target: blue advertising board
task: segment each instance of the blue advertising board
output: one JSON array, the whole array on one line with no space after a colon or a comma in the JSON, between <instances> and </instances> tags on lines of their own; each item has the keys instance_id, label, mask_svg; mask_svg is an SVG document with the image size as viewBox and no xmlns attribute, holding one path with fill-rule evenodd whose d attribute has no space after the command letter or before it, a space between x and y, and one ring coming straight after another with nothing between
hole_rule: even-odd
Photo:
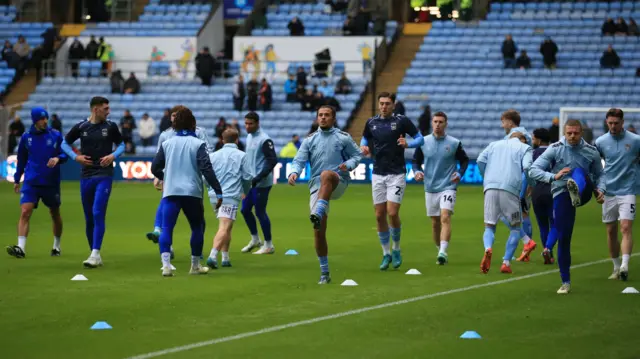
<instances>
[{"instance_id":1,"label":"blue advertising board","mask_svg":"<svg viewBox=\"0 0 640 359\"><path fill-rule=\"evenodd\" d=\"M223 0L224 19L243 19L250 15L253 9L254 4L254 0Z\"/></svg>"},{"instance_id":2,"label":"blue advertising board","mask_svg":"<svg viewBox=\"0 0 640 359\"><path fill-rule=\"evenodd\" d=\"M125 180L136 181L145 181L152 180L154 177L151 171L151 165L152 157L122 157L114 162L114 180L119 181ZM371 160L365 158L351 174L352 183L371 183L373 164ZM274 183L286 183L292 167L291 160L284 160L280 160L274 169ZM471 160L467 170L461 181L464 184L482 184L482 179L478 167L475 161ZM76 162L71 161L62 165L62 179L69 181L76 181L80 180L80 165ZM16 156L10 156L4 163L0 164L0 175L12 183L16 167ZM407 173L406 177L407 183L416 183L411 165L407 163ZM309 164L299 177L298 182L308 182Z\"/></svg>"}]
</instances>

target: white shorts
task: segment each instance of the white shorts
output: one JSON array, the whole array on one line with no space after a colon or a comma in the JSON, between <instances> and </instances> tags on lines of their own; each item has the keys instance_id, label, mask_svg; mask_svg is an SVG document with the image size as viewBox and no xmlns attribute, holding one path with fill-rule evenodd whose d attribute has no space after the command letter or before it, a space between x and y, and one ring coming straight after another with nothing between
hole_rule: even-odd
<instances>
[{"instance_id":1,"label":"white shorts","mask_svg":"<svg viewBox=\"0 0 640 359\"><path fill-rule=\"evenodd\" d=\"M442 210L448 210L453 214L456 200L456 190L446 190L441 192L436 193L432 193L426 192L425 197L427 216L432 217L440 216Z\"/></svg>"},{"instance_id":2,"label":"white shorts","mask_svg":"<svg viewBox=\"0 0 640 359\"><path fill-rule=\"evenodd\" d=\"M511 226L518 226L521 222L521 206L519 197L506 191L493 189L488 189L484 195L484 222L495 226L501 217L505 217Z\"/></svg>"},{"instance_id":3,"label":"white shorts","mask_svg":"<svg viewBox=\"0 0 640 359\"><path fill-rule=\"evenodd\" d=\"M372 185L373 201L375 205L387 202L392 202L401 204L406 186L406 178L404 174L390 175L385 176L373 174L372 177Z\"/></svg>"},{"instance_id":4,"label":"white shorts","mask_svg":"<svg viewBox=\"0 0 640 359\"><path fill-rule=\"evenodd\" d=\"M231 221L235 221L237 217L238 206L237 205L229 204L222 204L218 210L216 212L215 207L216 203L212 203L212 207L213 207L217 214L217 218L227 218L233 220Z\"/></svg>"},{"instance_id":5,"label":"white shorts","mask_svg":"<svg viewBox=\"0 0 640 359\"><path fill-rule=\"evenodd\" d=\"M341 179L338 185L331 195L330 200L336 200L342 197L346 190L348 186L348 182ZM310 211L313 212L316 204L318 200L318 193L319 189L314 189L310 194ZM330 214L329 213L329 209L330 203L326 210L326 215Z\"/></svg>"},{"instance_id":6,"label":"white shorts","mask_svg":"<svg viewBox=\"0 0 640 359\"><path fill-rule=\"evenodd\" d=\"M635 208L636 199L635 195L625 195L623 196L605 196L605 200L602 206L602 221L605 223L611 223L620 220L629 220L633 221L635 217L636 206Z\"/></svg>"}]
</instances>

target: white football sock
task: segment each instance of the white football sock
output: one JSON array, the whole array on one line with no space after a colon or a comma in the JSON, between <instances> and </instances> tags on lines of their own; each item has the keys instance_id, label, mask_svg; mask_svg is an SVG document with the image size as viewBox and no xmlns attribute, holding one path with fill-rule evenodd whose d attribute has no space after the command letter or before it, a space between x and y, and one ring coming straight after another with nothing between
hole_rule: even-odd
<instances>
[{"instance_id":1,"label":"white football sock","mask_svg":"<svg viewBox=\"0 0 640 359\"><path fill-rule=\"evenodd\" d=\"M213 247L210 253L209 257L215 259L213 260L217 260L217 258L218 250L214 248Z\"/></svg>"},{"instance_id":2,"label":"white football sock","mask_svg":"<svg viewBox=\"0 0 640 359\"><path fill-rule=\"evenodd\" d=\"M100 256L100 250L94 249L93 249L90 256L93 257L99 258Z\"/></svg>"},{"instance_id":3,"label":"white football sock","mask_svg":"<svg viewBox=\"0 0 640 359\"><path fill-rule=\"evenodd\" d=\"M196 267L200 265L200 257L198 256L191 256L191 261L192 267Z\"/></svg>"},{"instance_id":4,"label":"white football sock","mask_svg":"<svg viewBox=\"0 0 640 359\"><path fill-rule=\"evenodd\" d=\"M272 241L266 241L265 239L264 243L264 247L268 248L272 248L273 246Z\"/></svg>"},{"instance_id":5,"label":"white football sock","mask_svg":"<svg viewBox=\"0 0 640 359\"><path fill-rule=\"evenodd\" d=\"M255 235L251 235L251 242L254 244L258 244L260 243L260 239L258 235L257 234Z\"/></svg>"},{"instance_id":6,"label":"white football sock","mask_svg":"<svg viewBox=\"0 0 640 359\"><path fill-rule=\"evenodd\" d=\"M612 260L614 267L614 271L619 271L621 264L621 258L619 257L615 258L612 258Z\"/></svg>"},{"instance_id":7,"label":"white football sock","mask_svg":"<svg viewBox=\"0 0 640 359\"><path fill-rule=\"evenodd\" d=\"M383 255L389 255L391 254L390 243L385 243L387 244L381 244L383 251Z\"/></svg>"},{"instance_id":8,"label":"white football sock","mask_svg":"<svg viewBox=\"0 0 640 359\"><path fill-rule=\"evenodd\" d=\"M154 232L161 233L161 231L162 231L160 227L154 227Z\"/></svg>"},{"instance_id":9,"label":"white football sock","mask_svg":"<svg viewBox=\"0 0 640 359\"><path fill-rule=\"evenodd\" d=\"M622 266L623 266L628 269L630 256L629 254L623 254L622 257Z\"/></svg>"},{"instance_id":10,"label":"white football sock","mask_svg":"<svg viewBox=\"0 0 640 359\"><path fill-rule=\"evenodd\" d=\"M531 240L531 238L527 235L526 235L520 239L522 240L522 241L524 245L527 245Z\"/></svg>"},{"instance_id":11,"label":"white football sock","mask_svg":"<svg viewBox=\"0 0 640 359\"><path fill-rule=\"evenodd\" d=\"M449 244L448 241L442 241L441 240L440 245L439 253L444 253L445 255Z\"/></svg>"},{"instance_id":12,"label":"white football sock","mask_svg":"<svg viewBox=\"0 0 640 359\"><path fill-rule=\"evenodd\" d=\"M229 261L229 252L222 251L222 261Z\"/></svg>"},{"instance_id":13,"label":"white football sock","mask_svg":"<svg viewBox=\"0 0 640 359\"><path fill-rule=\"evenodd\" d=\"M60 241L61 241L60 237L54 237L54 241L53 248L59 250L60 250Z\"/></svg>"},{"instance_id":14,"label":"white football sock","mask_svg":"<svg viewBox=\"0 0 640 359\"><path fill-rule=\"evenodd\" d=\"M510 260L503 260L503 264L507 265L506 266L510 267Z\"/></svg>"},{"instance_id":15,"label":"white football sock","mask_svg":"<svg viewBox=\"0 0 640 359\"><path fill-rule=\"evenodd\" d=\"M18 245L24 252L26 247L26 243L27 237L25 236L18 236Z\"/></svg>"},{"instance_id":16,"label":"white football sock","mask_svg":"<svg viewBox=\"0 0 640 359\"><path fill-rule=\"evenodd\" d=\"M171 267L170 258L170 253L168 252L163 252L165 253L161 253L161 258L163 267Z\"/></svg>"}]
</instances>

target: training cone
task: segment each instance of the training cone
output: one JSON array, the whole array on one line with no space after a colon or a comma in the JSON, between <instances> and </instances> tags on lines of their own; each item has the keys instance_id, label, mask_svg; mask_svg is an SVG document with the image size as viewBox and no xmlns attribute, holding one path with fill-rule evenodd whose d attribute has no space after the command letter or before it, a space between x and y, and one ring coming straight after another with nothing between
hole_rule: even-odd
<instances>
[{"instance_id":1,"label":"training cone","mask_svg":"<svg viewBox=\"0 0 640 359\"><path fill-rule=\"evenodd\" d=\"M621 292L624 294L636 294L640 293L638 290L633 287L627 287Z\"/></svg>"},{"instance_id":2,"label":"training cone","mask_svg":"<svg viewBox=\"0 0 640 359\"><path fill-rule=\"evenodd\" d=\"M78 274L74 276L71 280L74 281L86 281L88 280L85 276L81 274Z\"/></svg>"},{"instance_id":3,"label":"training cone","mask_svg":"<svg viewBox=\"0 0 640 359\"><path fill-rule=\"evenodd\" d=\"M477 332L473 331L465 331L460 337L460 338L467 339L481 339L481 337Z\"/></svg>"},{"instance_id":4,"label":"training cone","mask_svg":"<svg viewBox=\"0 0 640 359\"><path fill-rule=\"evenodd\" d=\"M292 255L297 255L299 254L296 250L292 249L288 250L285 254L285 255L294 256Z\"/></svg>"},{"instance_id":5,"label":"training cone","mask_svg":"<svg viewBox=\"0 0 640 359\"><path fill-rule=\"evenodd\" d=\"M171 268L174 272L176 269L176 267L175 266L171 264ZM164 268L162 267L159 269L161 270Z\"/></svg>"},{"instance_id":6,"label":"training cone","mask_svg":"<svg viewBox=\"0 0 640 359\"><path fill-rule=\"evenodd\" d=\"M341 285L342 286L355 286L359 285L353 280L349 279L345 280Z\"/></svg>"},{"instance_id":7,"label":"training cone","mask_svg":"<svg viewBox=\"0 0 640 359\"><path fill-rule=\"evenodd\" d=\"M112 329L112 327L106 322L102 321L98 321L89 329L94 330L101 330Z\"/></svg>"},{"instance_id":8,"label":"training cone","mask_svg":"<svg viewBox=\"0 0 640 359\"><path fill-rule=\"evenodd\" d=\"M404 274L409 275L419 275L422 273L416 269L410 269Z\"/></svg>"}]
</instances>

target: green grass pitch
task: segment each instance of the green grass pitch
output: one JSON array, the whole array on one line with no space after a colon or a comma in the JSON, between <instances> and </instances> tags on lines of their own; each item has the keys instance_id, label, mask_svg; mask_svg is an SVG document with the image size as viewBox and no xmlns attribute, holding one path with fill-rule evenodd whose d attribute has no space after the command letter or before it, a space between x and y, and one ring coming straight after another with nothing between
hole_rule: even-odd
<instances>
[{"instance_id":1,"label":"green grass pitch","mask_svg":"<svg viewBox=\"0 0 640 359\"><path fill-rule=\"evenodd\" d=\"M183 217L179 221L174 235L176 278L161 278L159 251L143 234L152 229L154 215L160 196L149 183L115 183L109 206L103 251L104 267L90 271L81 267L89 252L84 234L84 222L77 183L64 183L62 195L64 226L61 258L49 257L52 240L50 221L44 206L33 215L26 260L17 260L0 252L0 358L128 358L133 356L385 303L556 269L542 264L539 246L529 263L513 263L513 276L498 273L508 231L499 226L490 274L480 274L479 265L482 256L483 208L481 187L463 187L458 192L448 266L437 266L429 219L425 216L423 186L416 185L408 187L400 214L403 221L402 244L404 262L400 270L379 271L381 253L375 226L369 185L351 185L342 200L332 202L329 223L329 260L333 283L318 287L319 265L313 248L312 229L308 219L308 193L306 184L274 186L269 204L276 255L264 256L239 253L250 237L240 214L233 235L231 254L232 268L220 268L205 276L188 276L190 258L188 225ZM640 358L640 295L620 294L627 285L640 289L640 257L632 259L628 283L606 280L613 266L607 261L572 270L573 293L564 297L554 293L561 284L557 272L445 295L164 355L163 358L424 358ZM600 219L600 208L594 201L579 210L572 248L574 265L605 259L608 255L604 226ZM0 237L3 245L15 244L19 199L8 183L0 184ZM212 209L206 207L207 227L204 252L208 254L217 225ZM107 321L114 329L96 332L89 329L95 321ZM467 330L477 330L483 340L463 340L458 337ZM82 272L90 281L74 282L69 279ZM339 286L344 279L356 280L358 287ZM423 275L410 276L403 274L410 268L419 269ZM296 249L300 256L284 256L285 250ZM538 241L536 224L533 238Z\"/></svg>"}]
</instances>

